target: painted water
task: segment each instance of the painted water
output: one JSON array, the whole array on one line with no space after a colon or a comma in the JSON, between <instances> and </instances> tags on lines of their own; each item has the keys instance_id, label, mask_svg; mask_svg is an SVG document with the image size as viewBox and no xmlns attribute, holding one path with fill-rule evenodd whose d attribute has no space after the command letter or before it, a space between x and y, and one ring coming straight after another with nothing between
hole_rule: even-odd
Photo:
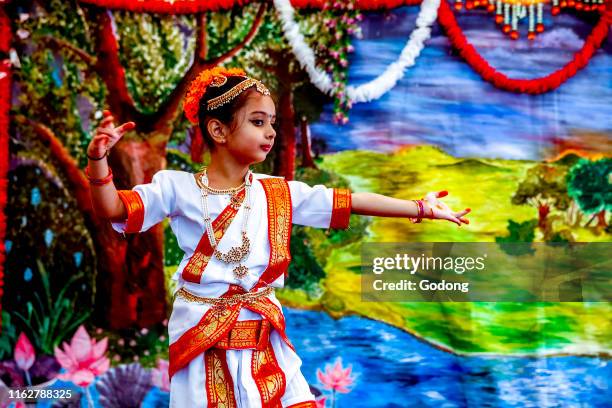
<instances>
[{"instance_id":1,"label":"painted water","mask_svg":"<svg viewBox=\"0 0 612 408\"><path fill-rule=\"evenodd\" d=\"M612 376L612 366L608 359L576 356L527 358L498 356L476 357L458 356L441 350L401 330L380 322L355 316L334 320L325 313L284 308L288 334L303 362L302 371L308 382L325 393L330 394L317 382L316 369L324 370L326 364L332 364L340 356L344 367L351 365L356 378L351 392L338 395L336 407L392 408L399 407L435 407L439 408L488 407L502 408L609 407L612 396L608 381Z\"/></svg>"}]
</instances>

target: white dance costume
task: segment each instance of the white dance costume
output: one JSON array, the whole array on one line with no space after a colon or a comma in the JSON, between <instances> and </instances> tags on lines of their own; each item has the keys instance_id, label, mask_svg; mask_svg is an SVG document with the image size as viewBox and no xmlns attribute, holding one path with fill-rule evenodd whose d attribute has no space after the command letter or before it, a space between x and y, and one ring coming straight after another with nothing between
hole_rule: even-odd
<instances>
[{"instance_id":1,"label":"white dance costume","mask_svg":"<svg viewBox=\"0 0 612 408\"><path fill-rule=\"evenodd\" d=\"M250 243L250 252L241 262L249 271L243 279L236 278L232 269L237 265L218 260L212 253L212 248L206 232L201 202L201 189L194 174L182 171L162 170L155 174L151 183L136 186L131 190L120 190L119 194L128 211L128 219L121 223L111 223L117 232L144 232L168 216L179 246L185 254L173 277L177 281L177 291L169 324L170 349L171 407L199 408L204 407L289 407L294 408L315 407L314 398L300 369L301 361L286 335L282 308L272 289L283 288L290 259L289 247L292 223L319 228L348 228L352 196L348 189L328 188L322 185L311 187L302 182L253 173L250 191L251 208L246 230ZM244 203L238 207L230 205L230 195L210 195L207 199L219 252L226 253L230 248L242 245L241 231L245 209Z\"/></svg>"}]
</instances>

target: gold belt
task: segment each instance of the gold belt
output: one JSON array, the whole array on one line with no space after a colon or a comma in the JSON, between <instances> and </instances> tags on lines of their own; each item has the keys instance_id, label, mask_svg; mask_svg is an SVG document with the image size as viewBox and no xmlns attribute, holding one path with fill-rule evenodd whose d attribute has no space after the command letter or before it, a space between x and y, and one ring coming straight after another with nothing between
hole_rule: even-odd
<instances>
[{"instance_id":1,"label":"gold belt","mask_svg":"<svg viewBox=\"0 0 612 408\"><path fill-rule=\"evenodd\" d=\"M232 307L239 303L249 303L266 296L267 296L275 290L269 286L264 289L256 292L249 292L237 294L226 297L201 297L193 294L183 288L180 288L175 295L182 298L185 300L192 302L206 304L211 304L214 308Z\"/></svg>"},{"instance_id":2,"label":"gold belt","mask_svg":"<svg viewBox=\"0 0 612 408\"><path fill-rule=\"evenodd\" d=\"M226 350L239 349L251 349L264 350L268 344L270 336L271 326L270 320L248 320L236 322L233 328L212 347Z\"/></svg>"}]
</instances>

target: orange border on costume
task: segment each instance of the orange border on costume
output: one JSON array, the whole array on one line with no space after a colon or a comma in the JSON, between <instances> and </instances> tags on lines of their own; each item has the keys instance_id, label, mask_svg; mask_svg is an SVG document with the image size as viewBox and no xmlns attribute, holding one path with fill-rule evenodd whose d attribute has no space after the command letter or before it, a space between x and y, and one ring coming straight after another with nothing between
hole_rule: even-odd
<instances>
[{"instance_id":1,"label":"orange border on costume","mask_svg":"<svg viewBox=\"0 0 612 408\"><path fill-rule=\"evenodd\" d=\"M241 304L237 304L234 308L225 308L216 315L211 307L204 315L198 324L188 330L176 341L169 346L169 376L170 378L179 370L187 366L191 360L204 351L209 349L223 336L231 330L238 318Z\"/></svg>"},{"instance_id":2,"label":"orange border on costume","mask_svg":"<svg viewBox=\"0 0 612 408\"><path fill-rule=\"evenodd\" d=\"M126 225L125 230L126 233L137 233L141 231L144 220L144 205L141 197L136 191L130 190L118 190L117 193L127 209L127 218L125 221Z\"/></svg>"},{"instance_id":3,"label":"orange border on costume","mask_svg":"<svg viewBox=\"0 0 612 408\"><path fill-rule=\"evenodd\" d=\"M284 273L286 277L289 264L291 260L290 250L290 246L292 223L292 207L290 191L287 181L281 178L265 178L259 180L263 187L266 195L267 204L268 226L268 238L270 246L270 254L267 268L262 274L258 281L251 290L255 290L273 282Z\"/></svg>"},{"instance_id":4,"label":"orange border on costume","mask_svg":"<svg viewBox=\"0 0 612 408\"><path fill-rule=\"evenodd\" d=\"M330 228L339 229L347 229L349 226L352 204L351 190L344 188L333 188L333 205L330 226Z\"/></svg>"},{"instance_id":5,"label":"orange border on costume","mask_svg":"<svg viewBox=\"0 0 612 408\"><path fill-rule=\"evenodd\" d=\"M263 351L258 350L254 350L252 355L251 366L252 376L257 386L263 407L277 408L282 408L280 401L285 392L286 386L286 377L277 360L271 342L267 346Z\"/></svg>"},{"instance_id":6,"label":"orange border on costume","mask_svg":"<svg viewBox=\"0 0 612 408\"><path fill-rule=\"evenodd\" d=\"M270 321L272 325L278 332L282 340L294 351L296 350L286 334L286 325L283 313L275 303L268 298L261 298L259 301L244 305L247 309L260 314Z\"/></svg>"},{"instance_id":7,"label":"orange border on costume","mask_svg":"<svg viewBox=\"0 0 612 408\"><path fill-rule=\"evenodd\" d=\"M244 349L251 349L256 348L261 350L264 349L270 334L271 327L271 323L265 319L259 320L251 320L237 321L234 325L234 327L215 344L214 348L235 350Z\"/></svg>"},{"instance_id":8,"label":"orange border on costume","mask_svg":"<svg viewBox=\"0 0 612 408\"><path fill-rule=\"evenodd\" d=\"M208 405L216 407L236 408L237 406L234 390L234 384L228 366L226 352L227 351L213 348L204 353L206 392Z\"/></svg>"}]
</instances>

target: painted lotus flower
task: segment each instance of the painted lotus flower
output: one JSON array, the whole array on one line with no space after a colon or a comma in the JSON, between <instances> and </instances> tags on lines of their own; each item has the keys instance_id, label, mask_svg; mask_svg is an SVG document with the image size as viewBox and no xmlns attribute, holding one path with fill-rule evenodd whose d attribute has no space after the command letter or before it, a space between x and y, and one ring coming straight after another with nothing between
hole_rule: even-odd
<instances>
[{"instance_id":1,"label":"painted lotus flower","mask_svg":"<svg viewBox=\"0 0 612 408\"><path fill-rule=\"evenodd\" d=\"M324 389L336 391L342 393L347 393L351 391L347 387L351 386L354 381L354 377L351 377L352 366L350 365L346 368L342 367L342 359L338 357L333 367L326 363L324 374L320 369L317 369L317 377L323 386Z\"/></svg>"},{"instance_id":2,"label":"painted lotus flower","mask_svg":"<svg viewBox=\"0 0 612 408\"><path fill-rule=\"evenodd\" d=\"M157 359L157 367L152 369L152 384L157 387L164 391L170 391L169 366L168 361L163 359Z\"/></svg>"},{"instance_id":3,"label":"painted lotus flower","mask_svg":"<svg viewBox=\"0 0 612 408\"><path fill-rule=\"evenodd\" d=\"M31 343L25 334L22 332L18 338L14 351L14 359L16 363L19 368L27 372L31 368L35 361L35 354L34 349Z\"/></svg>"},{"instance_id":4,"label":"painted lotus flower","mask_svg":"<svg viewBox=\"0 0 612 408\"><path fill-rule=\"evenodd\" d=\"M79 386L86 387L98 376L103 374L109 369L110 361L105 355L109 339L105 338L98 342L90 338L82 324L77 330L69 344L63 342L63 350L57 347L55 349L55 356L59 363L66 371L58 376L60 379L73 382Z\"/></svg>"}]
</instances>

